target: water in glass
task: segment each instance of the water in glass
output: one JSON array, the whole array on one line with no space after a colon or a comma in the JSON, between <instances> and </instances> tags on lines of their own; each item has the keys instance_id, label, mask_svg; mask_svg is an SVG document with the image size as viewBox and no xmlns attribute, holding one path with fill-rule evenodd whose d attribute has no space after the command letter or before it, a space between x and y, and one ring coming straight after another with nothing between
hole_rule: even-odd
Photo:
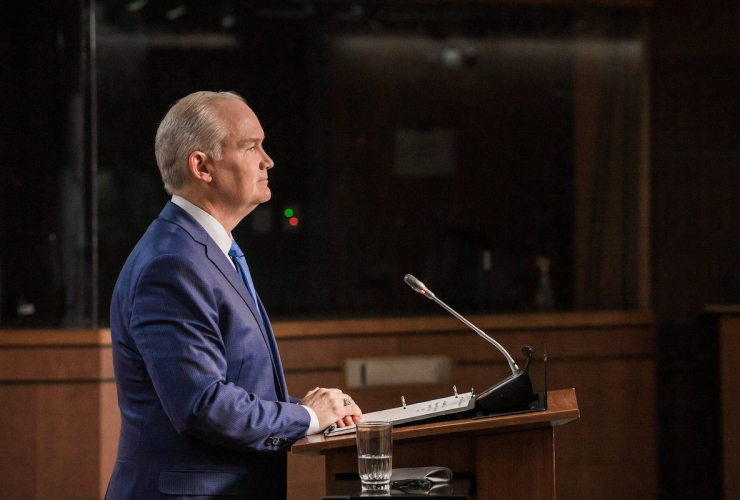
<instances>
[{"instance_id":1,"label":"water in glass","mask_svg":"<svg viewBox=\"0 0 740 500\"><path fill-rule=\"evenodd\" d=\"M391 455L373 455L367 454L358 456L358 460L359 473L362 483L383 485L388 483L391 475L392 463Z\"/></svg>"},{"instance_id":2,"label":"water in glass","mask_svg":"<svg viewBox=\"0 0 740 500\"><path fill-rule=\"evenodd\" d=\"M358 466L363 491L388 489L392 470L392 425L387 422L359 422L357 426L357 444Z\"/></svg>"}]
</instances>

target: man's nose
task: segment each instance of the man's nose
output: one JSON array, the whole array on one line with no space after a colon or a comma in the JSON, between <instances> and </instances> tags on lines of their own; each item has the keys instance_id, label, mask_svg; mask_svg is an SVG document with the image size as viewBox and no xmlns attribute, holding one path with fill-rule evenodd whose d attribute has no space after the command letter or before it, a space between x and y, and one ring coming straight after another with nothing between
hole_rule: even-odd
<instances>
[{"instance_id":1,"label":"man's nose","mask_svg":"<svg viewBox=\"0 0 740 500\"><path fill-rule=\"evenodd\" d=\"M274 163L273 161L267 153L263 150L262 154L263 158L262 159L262 163L265 169L270 169L274 167Z\"/></svg>"}]
</instances>

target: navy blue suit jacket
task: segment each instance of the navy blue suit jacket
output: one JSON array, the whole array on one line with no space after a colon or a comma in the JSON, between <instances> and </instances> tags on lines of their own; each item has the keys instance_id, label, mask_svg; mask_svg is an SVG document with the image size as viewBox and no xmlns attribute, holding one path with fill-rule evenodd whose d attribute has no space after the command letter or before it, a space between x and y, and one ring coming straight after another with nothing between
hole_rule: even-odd
<instances>
[{"instance_id":1,"label":"navy blue suit jacket","mask_svg":"<svg viewBox=\"0 0 740 500\"><path fill-rule=\"evenodd\" d=\"M286 451L293 442L306 434L310 421L309 413L288 396L284 376L273 334L260 300L256 305L234 267L201 225L183 209L169 202L136 246L123 267L115 288L111 306L111 328L114 366L122 419L117 460L107 493L107 499L209 498L213 496L263 499L286 498Z\"/></svg>"}]
</instances>

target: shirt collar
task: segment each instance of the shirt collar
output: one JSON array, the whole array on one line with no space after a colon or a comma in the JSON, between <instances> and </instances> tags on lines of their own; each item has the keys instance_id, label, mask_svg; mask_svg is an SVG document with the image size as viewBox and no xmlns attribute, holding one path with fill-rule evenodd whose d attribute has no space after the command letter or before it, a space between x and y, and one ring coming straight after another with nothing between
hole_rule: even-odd
<instances>
[{"instance_id":1,"label":"shirt collar","mask_svg":"<svg viewBox=\"0 0 740 500\"><path fill-rule=\"evenodd\" d=\"M232 243L232 237L216 219L205 211L179 195L173 195L171 201L194 217L199 224L205 229L208 234L227 257L232 264L234 265L228 254Z\"/></svg>"}]
</instances>

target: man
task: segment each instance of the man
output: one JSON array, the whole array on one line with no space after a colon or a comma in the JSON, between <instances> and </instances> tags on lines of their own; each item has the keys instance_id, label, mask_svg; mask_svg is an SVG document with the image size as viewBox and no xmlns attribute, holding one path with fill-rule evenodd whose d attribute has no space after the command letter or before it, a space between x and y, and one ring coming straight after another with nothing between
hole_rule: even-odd
<instances>
[{"instance_id":1,"label":"man","mask_svg":"<svg viewBox=\"0 0 740 500\"><path fill-rule=\"evenodd\" d=\"M172 107L158 128L155 145L157 160L166 190L174 196L132 251L118 278L111 305L111 327L114 364L122 422L118 455L107 493L109 499L196 497L284 499L286 494L286 451L296 439L322 430L335 421L340 427L360 420L361 412L355 403L338 389L316 388L299 401L288 395L279 354L265 309L254 289L245 258L231 237L232 229L259 204L269 200L268 172L274 164L263 148L264 133L255 114L238 95L230 93L197 92L182 99Z\"/></svg>"}]
</instances>

